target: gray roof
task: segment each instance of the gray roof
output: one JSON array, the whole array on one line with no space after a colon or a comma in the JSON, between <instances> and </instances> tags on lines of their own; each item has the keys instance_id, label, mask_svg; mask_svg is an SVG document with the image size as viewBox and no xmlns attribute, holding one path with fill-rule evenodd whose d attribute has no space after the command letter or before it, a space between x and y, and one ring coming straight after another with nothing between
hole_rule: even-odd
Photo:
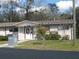
<instances>
[{"instance_id":1,"label":"gray roof","mask_svg":"<svg viewBox=\"0 0 79 59\"><path fill-rule=\"evenodd\" d=\"M25 20L21 22L19 22L16 24L14 24L18 27L29 26L35 26L36 24L36 23L31 21Z\"/></svg>"},{"instance_id":2,"label":"gray roof","mask_svg":"<svg viewBox=\"0 0 79 59\"><path fill-rule=\"evenodd\" d=\"M18 27L27 26L35 26L35 22L27 21L29 20L23 20L25 21L17 22L8 22L0 23L0 27L9 27L14 26Z\"/></svg>"},{"instance_id":3,"label":"gray roof","mask_svg":"<svg viewBox=\"0 0 79 59\"><path fill-rule=\"evenodd\" d=\"M50 24L73 24L73 20L49 20L51 21L47 20L44 20L40 21L34 21L38 24L46 25L47 23L47 25Z\"/></svg>"},{"instance_id":4,"label":"gray roof","mask_svg":"<svg viewBox=\"0 0 79 59\"><path fill-rule=\"evenodd\" d=\"M14 25L18 22L6 22L4 23L0 23L0 27L5 27L16 26Z\"/></svg>"},{"instance_id":5,"label":"gray roof","mask_svg":"<svg viewBox=\"0 0 79 59\"><path fill-rule=\"evenodd\" d=\"M73 24L73 20L47 20L37 21L33 21L23 20L25 21L17 22L10 22L0 23L0 27L4 27L15 26L19 27L28 26L34 26L40 24L44 25L53 24Z\"/></svg>"}]
</instances>

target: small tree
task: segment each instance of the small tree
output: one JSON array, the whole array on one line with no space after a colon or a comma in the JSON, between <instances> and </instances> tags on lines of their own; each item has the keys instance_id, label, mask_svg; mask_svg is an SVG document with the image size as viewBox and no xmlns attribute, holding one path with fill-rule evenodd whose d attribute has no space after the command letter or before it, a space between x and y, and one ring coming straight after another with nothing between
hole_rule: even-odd
<instances>
[{"instance_id":1,"label":"small tree","mask_svg":"<svg viewBox=\"0 0 79 59\"><path fill-rule=\"evenodd\" d=\"M46 27L38 26L37 33L37 38L40 39L45 40L45 36L48 29Z\"/></svg>"}]
</instances>

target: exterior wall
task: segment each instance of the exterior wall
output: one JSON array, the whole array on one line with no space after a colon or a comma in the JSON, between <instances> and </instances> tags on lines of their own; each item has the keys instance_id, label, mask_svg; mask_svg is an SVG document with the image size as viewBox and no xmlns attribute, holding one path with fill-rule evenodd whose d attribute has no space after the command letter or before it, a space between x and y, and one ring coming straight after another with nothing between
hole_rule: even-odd
<instances>
[{"instance_id":1,"label":"exterior wall","mask_svg":"<svg viewBox=\"0 0 79 59\"><path fill-rule=\"evenodd\" d=\"M54 33L58 32L59 36L60 34L62 38L63 37L67 35L69 36L69 40L73 39L73 29L69 24L68 27L70 28L66 29L63 29L63 25L49 25L49 31L53 33L56 32ZM35 31L36 33L36 28L34 26L34 31L33 38L35 39L36 36ZM61 27L61 29L58 28Z\"/></svg>"},{"instance_id":2,"label":"exterior wall","mask_svg":"<svg viewBox=\"0 0 79 59\"><path fill-rule=\"evenodd\" d=\"M19 27L18 29L18 33L14 33L9 31L11 29L9 28L0 28L0 36L6 36L4 35L12 34L12 33L17 36L18 40L26 40L24 39L32 40L33 39L33 35L31 34L26 34L26 31L24 31L24 27ZM25 33L24 34L24 32L25 32Z\"/></svg>"},{"instance_id":3,"label":"exterior wall","mask_svg":"<svg viewBox=\"0 0 79 59\"><path fill-rule=\"evenodd\" d=\"M10 32L10 28L6 28L5 31L6 29L6 35L11 34L14 32Z\"/></svg>"},{"instance_id":4,"label":"exterior wall","mask_svg":"<svg viewBox=\"0 0 79 59\"><path fill-rule=\"evenodd\" d=\"M29 27L25 27L25 39L28 40L34 40L33 33L33 29L35 28L31 27L27 28ZM29 29L28 32L27 34L27 29Z\"/></svg>"},{"instance_id":5,"label":"exterior wall","mask_svg":"<svg viewBox=\"0 0 79 59\"><path fill-rule=\"evenodd\" d=\"M33 35L31 34L26 34L26 39L29 40L33 40Z\"/></svg>"},{"instance_id":6,"label":"exterior wall","mask_svg":"<svg viewBox=\"0 0 79 59\"><path fill-rule=\"evenodd\" d=\"M5 36L5 28L0 28L0 36Z\"/></svg>"},{"instance_id":7,"label":"exterior wall","mask_svg":"<svg viewBox=\"0 0 79 59\"><path fill-rule=\"evenodd\" d=\"M12 32L8 31L11 29L9 28L0 28L0 36L5 36L9 34L12 34Z\"/></svg>"},{"instance_id":8,"label":"exterior wall","mask_svg":"<svg viewBox=\"0 0 79 59\"><path fill-rule=\"evenodd\" d=\"M68 35L69 36L69 40L73 39L73 35L72 37L73 33L73 29L70 25L69 28L69 29L58 30L58 34L60 34L63 38L63 36Z\"/></svg>"},{"instance_id":9,"label":"exterior wall","mask_svg":"<svg viewBox=\"0 0 79 59\"><path fill-rule=\"evenodd\" d=\"M70 27L69 31L70 33L70 40L74 39L73 38L73 27Z\"/></svg>"},{"instance_id":10,"label":"exterior wall","mask_svg":"<svg viewBox=\"0 0 79 59\"><path fill-rule=\"evenodd\" d=\"M33 27L33 40L37 40L37 37L36 39L37 36L36 37L37 34L37 27Z\"/></svg>"},{"instance_id":11,"label":"exterior wall","mask_svg":"<svg viewBox=\"0 0 79 59\"><path fill-rule=\"evenodd\" d=\"M65 30L58 30L58 34L62 36L61 37L65 36L66 35Z\"/></svg>"},{"instance_id":12,"label":"exterior wall","mask_svg":"<svg viewBox=\"0 0 79 59\"><path fill-rule=\"evenodd\" d=\"M60 34L62 38L63 36L68 35L69 36L69 40L73 39L73 35L72 37L73 33L73 29L72 31L73 27L72 29L71 26L67 25L69 26L69 29L63 29L63 25L57 25L59 26L56 25L52 26L54 25L50 26L50 32L58 32L59 36ZM62 29L57 28L60 27Z\"/></svg>"},{"instance_id":13,"label":"exterior wall","mask_svg":"<svg viewBox=\"0 0 79 59\"><path fill-rule=\"evenodd\" d=\"M58 31L58 29L56 25L52 26L54 25L50 26L49 27L51 28L48 30L52 32L53 31Z\"/></svg>"},{"instance_id":14,"label":"exterior wall","mask_svg":"<svg viewBox=\"0 0 79 59\"><path fill-rule=\"evenodd\" d=\"M26 27L19 27L18 30L18 40L34 40L33 34L31 33L26 33Z\"/></svg>"},{"instance_id":15,"label":"exterior wall","mask_svg":"<svg viewBox=\"0 0 79 59\"><path fill-rule=\"evenodd\" d=\"M19 27L18 30L18 40L24 40L25 39L24 36L24 27Z\"/></svg>"},{"instance_id":16,"label":"exterior wall","mask_svg":"<svg viewBox=\"0 0 79 59\"><path fill-rule=\"evenodd\" d=\"M69 36L69 40L73 39L71 37L71 28L67 29L69 30L58 30L58 34L62 36L60 37L63 37L67 35Z\"/></svg>"},{"instance_id":17,"label":"exterior wall","mask_svg":"<svg viewBox=\"0 0 79 59\"><path fill-rule=\"evenodd\" d=\"M26 40L24 39L29 40L35 40L36 38L36 34L37 28L35 27L33 27L33 33L31 33L27 34L26 31L26 26L25 28L23 27L19 27L18 29L18 33L15 35L19 35L17 36L18 38L18 40ZM60 27L60 26L63 26L61 25L52 25L50 26L49 24L50 30L49 28L50 32L56 31L57 33L58 31L58 35L59 33L62 37L66 35L69 35L69 38L70 40L73 39L73 29L70 25L69 28L70 29L60 30L59 31L58 26ZM0 28L0 36L3 36L13 33L8 30L11 28L5 28L7 29L3 28ZM6 31L5 32L5 30L6 30Z\"/></svg>"}]
</instances>

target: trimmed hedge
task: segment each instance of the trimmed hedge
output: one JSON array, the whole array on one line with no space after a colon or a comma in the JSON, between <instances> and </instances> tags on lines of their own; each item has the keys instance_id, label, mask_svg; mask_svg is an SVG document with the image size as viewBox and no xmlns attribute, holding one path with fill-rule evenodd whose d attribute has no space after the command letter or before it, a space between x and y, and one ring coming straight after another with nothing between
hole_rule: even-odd
<instances>
[{"instance_id":1,"label":"trimmed hedge","mask_svg":"<svg viewBox=\"0 0 79 59\"><path fill-rule=\"evenodd\" d=\"M0 41L8 41L8 37L6 36L0 36Z\"/></svg>"}]
</instances>

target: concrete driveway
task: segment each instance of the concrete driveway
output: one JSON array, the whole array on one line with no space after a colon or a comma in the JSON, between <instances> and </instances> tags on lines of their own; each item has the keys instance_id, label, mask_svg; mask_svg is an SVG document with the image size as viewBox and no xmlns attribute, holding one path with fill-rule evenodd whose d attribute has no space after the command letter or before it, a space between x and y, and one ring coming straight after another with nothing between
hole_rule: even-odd
<instances>
[{"instance_id":1,"label":"concrete driveway","mask_svg":"<svg viewBox=\"0 0 79 59\"><path fill-rule=\"evenodd\" d=\"M20 49L6 48L0 48L0 59L79 59L79 52L75 52L74 50L74 52L60 51L50 51L38 50L24 49Z\"/></svg>"}]
</instances>

